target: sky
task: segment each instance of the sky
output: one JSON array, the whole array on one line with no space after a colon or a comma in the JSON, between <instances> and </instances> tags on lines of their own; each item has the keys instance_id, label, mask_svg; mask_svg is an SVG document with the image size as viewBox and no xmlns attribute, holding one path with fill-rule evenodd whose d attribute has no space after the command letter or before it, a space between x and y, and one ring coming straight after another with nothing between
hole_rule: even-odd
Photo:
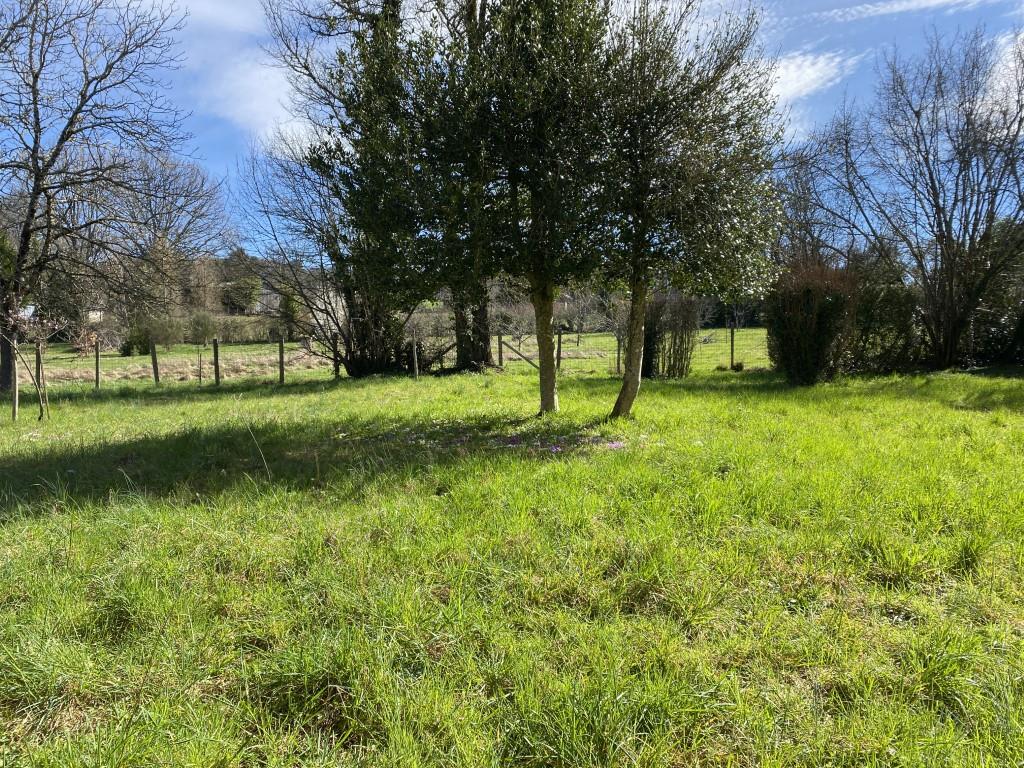
<instances>
[{"instance_id":1,"label":"sky","mask_svg":"<svg viewBox=\"0 0 1024 768\"><path fill-rule=\"evenodd\" d=\"M764 20L761 37L766 52L778 58L777 94L788 118L790 136L799 137L830 118L844 98L859 99L870 97L878 56L895 46L908 55L920 50L931 29L947 36L982 24L988 34L998 37L1024 25L1024 0L763 0ZM192 135L193 154L216 178L230 177L253 141L287 118L288 86L282 73L272 66L263 52L265 28L259 0L177 0L188 16L181 38L183 64L172 77L173 99L191 115L187 124Z\"/></svg>"}]
</instances>

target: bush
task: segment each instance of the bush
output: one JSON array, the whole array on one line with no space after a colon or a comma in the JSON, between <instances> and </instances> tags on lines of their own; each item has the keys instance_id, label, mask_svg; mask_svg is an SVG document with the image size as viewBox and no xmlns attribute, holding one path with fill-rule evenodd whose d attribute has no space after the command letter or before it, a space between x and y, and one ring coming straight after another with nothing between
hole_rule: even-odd
<instances>
[{"instance_id":1,"label":"bush","mask_svg":"<svg viewBox=\"0 0 1024 768\"><path fill-rule=\"evenodd\" d=\"M965 341L964 362L969 365L1014 364L1024 363L1024 263L1015 270L1005 275L989 289L975 315Z\"/></svg>"},{"instance_id":2,"label":"bush","mask_svg":"<svg viewBox=\"0 0 1024 768\"><path fill-rule=\"evenodd\" d=\"M229 343L255 343L267 341L271 337L272 323L268 318L256 316L245 317L241 316L222 316L218 322L217 334L222 342Z\"/></svg>"},{"instance_id":3,"label":"bush","mask_svg":"<svg viewBox=\"0 0 1024 768\"><path fill-rule=\"evenodd\" d=\"M906 370L919 364L923 353L922 332L918 320L918 296L915 289L905 284L900 271L889 261L883 258L866 256L851 262L850 272L855 282L855 304L852 328L844 368L852 371L886 373Z\"/></svg>"},{"instance_id":4,"label":"bush","mask_svg":"<svg viewBox=\"0 0 1024 768\"><path fill-rule=\"evenodd\" d=\"M649 378L657 376L669 378L683 378L689 374L692 358L697 342L698 332L708 308L706 300L684 294L674 289L656 293L648 303L645 324L645 341L642 368L642 377Z\"/></svg>"},{"instance_id":5,"label":"bush","mask_svg":"<svg viewBox=\"0 0 1024 768\"><path fill-rule=\"evenodd\" d=\"M152 343L167 348L184 341L185 333L184 324L176 317L143 317L131 323L120 347L121 355L128 356L135 354L147 354Z\"/></svg>"},{"instance_id":6,"label":"bush","mask_svg":"<svg viewBox=\"0 0 1024 768\"><path fill-rule=\"evenodd\" d=\"M200 311L193 314L190 319L189 326L189 341L194 344L199 344L206 346L217 334L218 328L216 318L209 312Z\"/></svg>"},{"instance_id":7,"label":"bush","mask_svg":"<svg viewBox=\"0 0 1024 768\"><path fill-rule=\"evenodd\" d=\"M833 376L839 368L849 333L853 301L852 280L847 272L816 264L791 268L778 279L766 302L765 318L768 329L768 351L773 364L782 371L793 385L810 385Z\"/></svg>"}]
</instances>

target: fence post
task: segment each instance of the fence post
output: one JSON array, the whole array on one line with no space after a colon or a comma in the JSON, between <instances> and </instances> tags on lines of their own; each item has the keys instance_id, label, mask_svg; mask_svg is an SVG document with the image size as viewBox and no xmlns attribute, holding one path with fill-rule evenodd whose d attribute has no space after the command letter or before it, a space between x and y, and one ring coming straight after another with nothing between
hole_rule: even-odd
<instances>
[{"instance_id":1,"label":"fence post","mask_svg":"<svg viewBox=\"0 0 1024 768\"><path fill-rule=\"evenodd\" d=\"M11 356L12 364L11 368L12 416L12 420L17 422L19 414L19 388L18 365L18 343L16 335L12 335L10 343L11 347Z\"/></svg>"},{"instance_id":2,"label":"fence post","mask_svg":"<svg viewBox=\"0 0 1024 768\"><path fill-rule=\"evenodd\" d=\"M150 346L150 352L152 368L155 386L160 387L160 377L156 343L151 341Z\"/></svg>"},{"instance_id":3,"label":"fence post","mask_svg":"<svg viewBox=\"0 0 1024 768\"><path fill-rule=\"evenodd\" d=\"M219 338L214 338L212 342L213 344L213 356L214 376L215 386L220 386L221 382L220 360L219 347Z\"/></svg>"},{"instance_id":4,"label":"fence post","mask_svg":"<svg viewBox=\"0 0 1024 768\"><path fill-rule=\"evenodd\" d=\"M37 388L42 389L42 341L38 339L35 343L35 377Z\"/></svg>"},{"instance_id":5,"label":"fence post","mask_svg":"<svg viewBox=\"0 0 1024 768\"><path fill-rule=\"evenodd\" d=\"M333 376L335 380L340 378L341 363L339 349L339 336L337 332L332 332L331 337L332 362L333 368Z\"/></svg>"},{"instance_id":6,"label":"fence post","mask_svg":"<svg viewBox=\"0 0 1024 768\"><path fill-rule=\"evenodd\" d=\"M735 370L735 334L736 330L734 320L730 322L730 371Z\"/></svg>"},{"instance_id":7,"label":"fence post","mask_svg":"<svg viewBox=\"0 0 1024 768\"><path fill-rule=\"evenodd\" d=\"M418 352L417 335L415 330L413 330L412 339L412 358L414 379L418 380L419 376L419 367Z\"/></svg>"},{"instance_id":8,"label":"fence post","mask_svg":"<svg viewBox=\"0 0 1024 768\"><path fill-rule=\"evenodd\" d=\"M285 344L283 335L281 335L278 341L278 351L279 373L279 385L285 385Z\"/></svg>"},{"instance_id":9,"label":"fence post","mask_svg":"<svg viewBox=\"0 0 1024 768\"><path fill-rule=\"evenodd\" d=\"M497 337L498 343L498 366L504 368L503 340L503 336L500 332Z\"/></svg>"},{"instance_id":10,"label":"fence post","mask_svg":"<svg viewBox=\"0 0 1024 768\"><path fill-rule=\"evenodd\" d=\"M622 340L620 335L616 332L616 373L621 375L622 371L621 365L622 349Z\"/></svg>"},{"instance_id":11,"label":"fence post","mask_svg":"<svg viewBox=\"0 0 1024 768\"><path fill-rule=\"evenodd\" d=\"M563 332L561 328L558 329L557 336L556 370L560 370L561 366L562 358L562 348Z\"/></svg>"},{"instance_id":12,"label":"fence post","mask_svg":"<svg viewBox=\"0 0 1024 768\"><path fill-rule=\"evenodd\" d=\"M203 355L201 349L198 353L198 381L201 388L203 381Z\"/></svg>"},{"instance_id":13,"label":"fence post","mask_svg":"<svg viewBox=\"0 0 1024 768\"><path fill-rule=\"evenodd\" d=\"M97 339L94 346L94 388L99 391L101 384L101 374L100 351L100 341Z\"/></svg>"}]
</instances>

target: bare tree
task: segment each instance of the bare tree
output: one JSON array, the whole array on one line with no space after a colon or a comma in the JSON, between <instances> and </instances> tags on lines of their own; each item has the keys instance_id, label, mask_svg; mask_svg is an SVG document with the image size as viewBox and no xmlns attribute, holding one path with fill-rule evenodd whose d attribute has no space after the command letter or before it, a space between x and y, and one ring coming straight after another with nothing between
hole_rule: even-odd
<instances>
[{"instance_id":1,"label":"bare tree","mask_svg":"<svg viewBox=\"0 0 1024 768\"><path fill-rule=\"evenodd\" d=\"M136 163L130 188L119 190L109 206L117 212L104 220L102 230L94 242L84 236L76 238L80 246L96 250L91 257L77 259L71 266L79 275L97 278L106 285L113 305L110 309L126 323L135 316L176 310L187 288L187 276L196 263L219 252L227 240L220 184L214 181L196 164L170 156L140 157Z\"/></svg>"},{"instance_id":2,"label":"bare tree","mask_svg":"<svg viewBox=\"0 0 1024 768\"><path fill-rule=\"evenodd\" d=\"M337 289L333 263L323 243L336 239L342 216L339 203L307 161L305 138L280 131L271 145L254 148L240 174L241 217L246 224L247 242L260 256L261 277L279 294L292 296L303 311L298 332L318 342L321 352L333 354L333 339L345 345L346 353L354 347L347 308Z\"/></svg>"},{"instance_id":3,"label":"bare tree","mask_svg":"<svg viewBox=\"0 0 1024 768\"><path fill-rule=\"evenodd\" d=\"M12 360L11 343L21 311L47 272L74 255L90 260L105 252L105 238L119 230L109 224L127 215L120 203L123 192L138 189L140 156L160 157L171 152L181 140L180 115L167 100L161 74L178 62L173 37L183 23L173 6L147 0L23 0L19 5L21 22L11 30L0 32L0 80L0 197L8 201L14 258L0 267L0 388L9 386Z\"/></svg>"},{"instance_id":4,"label":"bare tree","mask_svg":"<svg viewBox=\"0 0 1024 768\"><path fill-rule=\"evenodd\" d=\"M822 210L842 225L863 248L874 242L890 242L894 260L920 292L922 321L935 365L947 368L957 363L970 322L989 289L1011 269L1021 250L1024 215L1024 39L1018 36L993 41L978 30L948 39L933 34L923 57L908 60L894 51L881 61L875 102L861 111L848 106L816 141L813 154L816 199ZM998 237L1000 231L1018 233L1014 238Z\"/></svg>"}]
</instances>

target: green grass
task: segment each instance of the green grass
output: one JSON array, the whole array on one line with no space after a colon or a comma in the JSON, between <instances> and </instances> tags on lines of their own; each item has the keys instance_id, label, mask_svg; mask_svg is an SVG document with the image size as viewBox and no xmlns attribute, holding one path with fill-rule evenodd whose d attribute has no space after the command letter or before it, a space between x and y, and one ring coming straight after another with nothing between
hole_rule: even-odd
<instances>
[{"instance_id":1,"label":"green grass","mask_svg":"<svg viewBox=\"0 0 1024 768\"><path fill-rule=\"evenodd\" d=\"M221 371L225 380L260 377L277 382L279 352L277 342L255 344L220 344ZM162 381L198 382L201 363L204 382L213 379L213 348L208 345L179 344L169 347L158 346L158 360ZM68 344L54 344L47 348L44 361L47 382L52 386L68 386L93 387L95 379L95 358L93 353L79 353ZM115 386L128 382L152 381L152 367L149 354L123 356L116 350L109 349L100 352L101 386ZM289 372L300 377L311 371L326 372L326 377L331 377L330 360L306 354L298 343L287 343L286 348L286 367ZM29 376L22 365L21 378L24 387L30 385Z\"/></svg>"},{"instance_id":2,"label":"green grass","mask_svg":"<svg viewBox=\"0 0 1024 768\"><path fill-rule=\"evenodd\" d=\"M605 375L616 372L617 346L614 333L573 334L564 333L561 372L566 375ZM278 351L277 344L268 342L259 344L222 344L220 350L223 379L242 380L256 377L277 381ZM198 382L201 363L204 381L213 379L213 352L210 346L180 344L157 349L163 381ZM48 347L44 360L47 380L50 385L92 387L95 379L95 359L91 353L80 354L68 344L55 344ZM101 386L152 380L152 370L149 355L121 356L116 349L101 352ZM729 331L725 329L703 329L694 352L692 366L694 372L707 372L730 365L730 346ZM305 354L298 343L289 343L286 347L286 369L290 379L331 378L330 361L323 357ZM735 359L749 369L769 366L765 329L738 329L735 342ZM515 338L504 337L528 359L537 360L537 346L535 337ZM506 350L503 354L505 366L512 372L529 373L530 364ZM432 350L450 347L449 339L429 339L428 347ZM455 352L450 349L445 357L448 367L454 364ZM29 386L30 380L26 370L21 370L23 386ZM493 355L498 360L498 345L495 337Z\"/></svg>"},{"instance_id":3,"label":"green grass","mask_svg":"<svg viewBox=\"0 0 1024 768\"><path fill-rule=\"evenodd\" d=\"M159 391L140 383L91 392L54 390L52 422L0 421L0 765L35 766L1010 766L1024 761L1024 380L1009 374L852 379L811 389L789 390L771 373L710 374L645 386L631 423L603 424L617 388L611 378L564 377L561 415L537 420L534 377L517 373L328 383L318 374L281 388L236 381L219 390L171 383Z\"/></svg>"}]
</instances>

